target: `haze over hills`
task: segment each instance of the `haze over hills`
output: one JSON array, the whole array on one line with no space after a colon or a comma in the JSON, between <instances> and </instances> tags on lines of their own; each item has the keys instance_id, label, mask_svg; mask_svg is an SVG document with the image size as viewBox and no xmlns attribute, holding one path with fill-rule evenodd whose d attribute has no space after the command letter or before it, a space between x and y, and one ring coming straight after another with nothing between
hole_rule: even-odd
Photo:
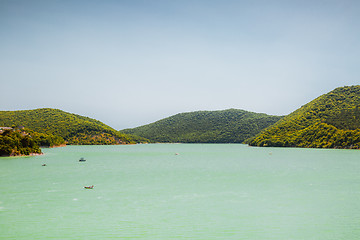
<instances>
[{"instance_id":1,"label":"haze over hills","mask_svg":"<svg viewBox=\"0 0 360 240\"><path fill-rule=\"evenodd\" d=\"M81 145L86 144L124 144L135 143L141 141L146 141L145 139L141 139L136 137L121 133L97 120L75 114L65 112L59 109L43 108L42 109L15 111L0 111L0 126L18 126L20 125L36 132L50 134L64 138L68 144L77 144Z\"/></svg>"},{"instance_id":2,"label":"haze over hills","mask_svg":"<svg viewBox=\"0 0 360 240\"><path fill-rule=\"evenodd\" d=\"M139 136L149 139L155 142L168 142L191 143L241 143L246 139L254 136L267 127L273 124L283 117L279 116L272 116L261 113L256 113L243 110L233 109L227 109L229 110L213 111L200 111L184 113L180 113L150 124L130 129L121 130L122 132Z\"/></svg>"},{"instance_id":3,"label":"haze over hills","mask_svg":"<svg viewBox=\"0 0 360 240\"><path fill-rule=\"evenodd\" d=\"M335 148L360 148L360 85L355 86L349 86L337 88L334 90L315 99L282 119L278 122L264 131L248 143L253 146L272 146L295 147Z\"/></svg>"}]
</instances>

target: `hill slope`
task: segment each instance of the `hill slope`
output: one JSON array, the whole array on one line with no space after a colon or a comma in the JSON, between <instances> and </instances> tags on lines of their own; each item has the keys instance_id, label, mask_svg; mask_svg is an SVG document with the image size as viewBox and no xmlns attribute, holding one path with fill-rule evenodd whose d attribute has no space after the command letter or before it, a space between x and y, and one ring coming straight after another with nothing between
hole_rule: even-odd
<instances>
[{"instance_id":1,"label":"hill slope","mask_svg":"<svg viewBox=\"0 0 360 240\"><path fill-rule=\"evenodd\" d=\"M68 144L120 144L135 143L137 140L133 137L119 132L99 121L86 117L65 112L57 109L45 108L41 109L16 111L0 111L0 126L17 126L21 125L36 132L50 134L60 136L66 140Z\"/></svg>"},{"instance_id":2,"label":"hill slope","mask_svg":"<svg viewBox=\"0 0 360 240\"><path fill-rule=\"evenodd\" d=\"M248 143L253 146L274 146L297 147L339 148L360 148L360 86L351 86L349 87L341 87L319 97L298 109L264 131Z\"/></svg>"},{"instance_id":3,"label":"hill slope","mask_svg":"<svg viewBox=\"0 0 360 240\"><path fill-rule=\"evenodd\" d=\"M185 113L182 113L166 118L150 124L131 129L122 130L122 132L137 135L151 140L157 142L171 142L194 143L242 143L244 140L257 134L262 130L278 121L281 117L233 109L228 110L218 111L201 111Z\"/></svg>"},{"instance_id":4,"label":"hill slope","mask_svg":"<svg viewBox=\"0 0 360 240\"><path fill-rule=\"evenodd\" d=\"M39 146L35 140L28 134L22 131L18 130L11 129L11 130L0 131L0 157L3 156L18 156L22 155L41 154L41 150Z\"/></svg>"}]
</instances>

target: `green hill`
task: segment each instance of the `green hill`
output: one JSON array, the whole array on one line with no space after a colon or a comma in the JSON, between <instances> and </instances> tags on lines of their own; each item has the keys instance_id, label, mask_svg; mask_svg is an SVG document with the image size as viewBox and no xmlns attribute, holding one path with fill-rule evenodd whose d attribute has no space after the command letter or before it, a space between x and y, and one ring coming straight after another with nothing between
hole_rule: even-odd
<instances>
[{"instance_id":1,"label":"green hill","mask_svg":"<svg viewBox=\"0 0 360 240\"><path fill-rule=\"evenodd\" d=\"M185 113L182 113L163 119L153 123L135 128L122 130L122 132L137 135L151 140L155 142L171 142L194 143L241 143L246 139L254 136L262 130L278 121L282 117L268 115L259 113L255 113L242 110L232 109L219 111L201 111Z\"/></svg>"},{"instance_id":2,"label":"green hill","mask_svg":"<svg viewBox=\"0 0 360 240\"><path fill-rule=\"evenodd\" d=\"M360 148L360 86L354 86L337 88L330 92L319 97L298 109L264 131L248 143L252 146L272 146L295 147L335 148Z\"/></svg>"},{"instance_id":3,"label":"green hill","mask_svg":"<svg viewBox=\"0 0 360 240\"><path fill-rule=\"evenodd\" d=\"M61 137L66 140L68 144L77 144L81 145L88 144L124 144L135 143L144 140L136 137L121 133L99 121L86 117L65 112L57 109L44 108L42 109L15 111L0 111L0 126L23 126L35 132L49 134Z\"/></svg>"},{"instance_id":4,"label":"green hill","mask_svg":"<svg viewBox=\"0 0 360 240\"><path fill-rule=\"evenodd\" d=\"M35 154L41 154L41 150L38 144L33 138L32 136L27 133L23 131L13 129L9 129L7 130L0 130L0 156L15 156Z\"/></svg>"}]
</instances>

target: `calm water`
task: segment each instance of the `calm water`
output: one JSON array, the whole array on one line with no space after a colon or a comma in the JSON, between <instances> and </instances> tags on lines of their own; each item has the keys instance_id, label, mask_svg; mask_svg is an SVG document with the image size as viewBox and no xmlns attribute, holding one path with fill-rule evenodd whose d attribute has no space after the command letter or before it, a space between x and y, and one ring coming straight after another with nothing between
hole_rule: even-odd
<instances>
[{"instance_id":1,"label":"calm water","mask_svg":"<svg viewBox=\"0 0 360 240\"><path fill-rule=\"evenodd\" d=\"M44 149L45 155L32 157L0 158L0 239L205 239L284 239L345 240L360 239L360 151L352 150L332 150L265 148L252 148L244 145L228 144L154 144L148 145L114 146L71 146L53 149ZM90 190L83 189L88 185L95 185L94 189ZM78 162L81 156L88 160L82 163ZM47 166L41 167L44 162Z\"/></svg>"}]
</instances>

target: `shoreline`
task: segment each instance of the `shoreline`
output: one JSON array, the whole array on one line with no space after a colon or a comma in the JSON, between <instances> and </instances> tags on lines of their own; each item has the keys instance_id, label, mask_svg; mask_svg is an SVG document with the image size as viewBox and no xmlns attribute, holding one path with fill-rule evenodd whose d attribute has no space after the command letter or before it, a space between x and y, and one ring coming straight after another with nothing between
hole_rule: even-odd
<instances>
[{"instance_id":1,"label":"shoreline","mask_svg":"<svg viewBox=\"0 0 360 240\"><path fill-rule=\"evenodd\" d=\"M61 145L47 146L40 146L40 148L52 148L65 147L68 145L66 144L61 144Z\"/></svg>"},{"instance_id":2,"label":"shoreline","mask_svg":"<svg viewBox=\"0 0 360 240\"><path fill-rule=\"evenodd\" d=\"M10 154L12 155L0 155L0 159L2 157L24 157L33 156L37 156L44 155L44 153L31 153L28 155L22 154L16 155Z\"/></svg>"}]
</instances>

